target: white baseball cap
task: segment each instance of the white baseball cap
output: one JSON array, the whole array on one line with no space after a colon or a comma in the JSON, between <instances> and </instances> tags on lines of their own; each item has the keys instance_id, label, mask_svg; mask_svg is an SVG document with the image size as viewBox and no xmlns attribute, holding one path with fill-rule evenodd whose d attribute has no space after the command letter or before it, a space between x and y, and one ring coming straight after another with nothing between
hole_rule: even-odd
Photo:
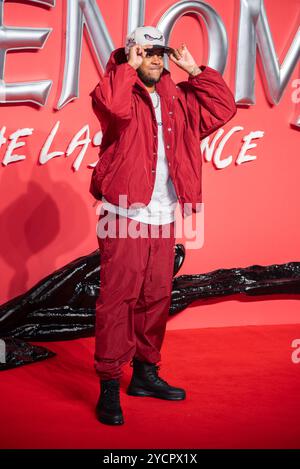
<instances>
[{"instance_id":1,"label":"white baseball cap","mask_svg":"<svg viewBox=\"0 0 300 469\"><path fill-rule=\"evenodd\" d=\"M145 45L152 45L156 47L154 48L164 49L164 52L167 53L173 52L173 49L165 45L165 38L162 32L158 28L151 26L139 26L126 37L125 48L125 54L128 54L131 47L136 44Z\"/></svg>"}]
</instances>

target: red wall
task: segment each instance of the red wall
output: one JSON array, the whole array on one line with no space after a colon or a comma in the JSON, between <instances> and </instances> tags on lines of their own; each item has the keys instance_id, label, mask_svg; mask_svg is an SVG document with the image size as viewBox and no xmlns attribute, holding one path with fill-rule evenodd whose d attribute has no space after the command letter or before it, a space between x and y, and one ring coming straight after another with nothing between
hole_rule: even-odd
<instances>
[{"instance_id":1,"label":"red wall","mask_svg":"<svg viewBox=\"0 0 300 469\"><path fill-rule=\"evenodd\" d=\"M83 40L80 82L80 97L58 111L54 110L60 94L64 62L65 2L57 1L57 7L51 9L13 2L5 2L4 21L6 25L30 27L49 27L53 29L43 49L35 51L9 52L6 57L5 78L6 82L46 79L54 80L46 106L1 104L1 127L6 126L5 136L7 140L0 148L1 163L7 148L9 135L21 127L33 128L33 135L20 139L27 143L13 153L26 155L24 160L0 166L0 243L1 255L0 262L1 282L0 303L26 291L43 277L76 258L97 249L95 199L88 193L92 168L87 166L97 160L98 150L91 142L78 171L73 171L72 166L81 148L77 148L70 156L63 155L54 158L43 165L38 163L40 151L56 121L61 123L50 151L65 151L71 139L84 125L89 124L91 140L99 129L99 124L92 110L89 94L98 81L98 72L88 45L86 32ZM259 68L256 66L256 104L249 108L239 108L237 114L224 128L225 134L234 126L243 126L242 130L231 136L222 153L222 159L232 154L233 162L225 169L216 169L213 162L204 161L203 176L205 215L204 246L198 250L189 250L180 274L207 272L219 268L244 267L254 264L265 265L299 260L299 179L300 169L299 146L299 131L289 126L296 106L291 101L292 83L297 77L297 69L293 74L279 104L272 106L267 101ZM275 298L248 299L243 296L196 304L169 321L168 328L188 328L244 324L281 323L300 323L300 318L297 297L284 298L279 296ZM290 0L283 3L279 0L265 0L265 6L278 57L282 61L296 31L300 1ZM235 64L239 11L239 1L210 0L210 4L219 12L226 27L229 44L229 54L224 76L234 93ZM198 63L206 63L207 52L200 22L191 17L183 17L174 29L170 43L175 48L184 40ZM126 2L119 0L97 0L117 48L123 45L124 13ZM245 135L257 130L263 131L265 136L256 140L257 146L247 152L256 156L255 160L239 165L235 163ZM147 0L145 24L155 25L165 10L174 2L170 0ZM170 71L175 82L187 79L186 74L170 62Z\"/></svg>"}]
</instances>

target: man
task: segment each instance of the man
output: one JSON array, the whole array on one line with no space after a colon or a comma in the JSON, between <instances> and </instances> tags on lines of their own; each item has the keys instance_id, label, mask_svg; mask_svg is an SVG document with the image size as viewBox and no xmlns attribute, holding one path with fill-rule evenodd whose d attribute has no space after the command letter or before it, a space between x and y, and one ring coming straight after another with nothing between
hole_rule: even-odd
<instances>
[{"instance_id":1,"label":"man","mask_svg":"<svg viewBox=\"0 0 300 469\"><path fill-rule=\"evenodd\" d=\"M170 400L182 400L187 396L184 389L172 386L158 375L161 348L164 337L171 299L175 241L174 227L175 209L178 201L184 217L196 211L202 199L201 174L202 167L200 140L222 126L236 114L236 107L232 93L218 71L206 66L198 66L185 44L176 49L166 47L163 33L150 25L137 28L127 37L125 47L113 51L107 64L104 75L91 93L93 108L100 121L103 135L99 154L100 158L93 171L90 191L95 198L103 201L105 210L100 213L98 225L111 227L113 218L115 232L106 237L98 232L99 251L101 256L100 293L96 305L95 368L100 380L100 394L96 407L97 419L106 424L123 424L124 420L120 402L121 367L129 361L134 370L126 393L135 396L147 396ZM188 80L175 85L168 70L163 67L164 53L179 67L188 73Z\"/></svg>"}]
</instances>

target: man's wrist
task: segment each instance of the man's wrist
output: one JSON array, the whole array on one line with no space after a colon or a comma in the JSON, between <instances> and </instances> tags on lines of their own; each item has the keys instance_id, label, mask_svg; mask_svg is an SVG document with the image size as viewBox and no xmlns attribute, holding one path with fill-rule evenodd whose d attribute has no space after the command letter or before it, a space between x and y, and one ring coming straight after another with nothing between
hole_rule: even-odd
<instances>
[{"instance_id":1,"label":"man's wrist","mask_svg":"<svg viewBox=\"0 0 300 469\"><path fill-rule=\"evenodd\" d=\"M132 63L130 61L126 62L135 70L137 70L138 67L137 67Z\"/></svg>"},{"instance_id":2,"label":"man's wrist","mask_svg":"<svg viewBox=\"0 0 300 469\"><path fill-rule=\"evenodd\" d=\"M192 76L196 76L202 72L201 68L196 64L189 70L188 71L189 75Z\"/></svg>"}]
</instances>

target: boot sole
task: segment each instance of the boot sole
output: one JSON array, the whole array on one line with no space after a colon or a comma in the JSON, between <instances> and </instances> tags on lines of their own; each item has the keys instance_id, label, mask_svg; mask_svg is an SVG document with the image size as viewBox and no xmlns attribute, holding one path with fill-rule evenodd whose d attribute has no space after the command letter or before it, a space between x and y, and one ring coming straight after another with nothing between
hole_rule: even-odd
<instances>
[{"instance_id":1,"label":"boot sole","mask_svg":"<svg viewBox=\"0 0 300 469\"><path fill-rule=\"evenodd\" d=\"M127 394L132 396L147 397L154 397L167 400L176 400L174 401L180 400L184 400L186 397L186 395L182 396L175 396L160 394L154 393L156 392L147 391L143 389L137 389L137 388L133 390L129 389L127 390Z\"/></svg>"},{"instance_id":2,"label":"boot sole","mask_svg":"<svg viewBox=\"0 0 300 469\"><path fill-rule=\"evenodd\" d=\"M103 423L111 425L120 425L124 423L124 418L122 414L110 415L106 415L105 413L101 413L101 410L96 408L95 411L96 416L97 420Z\"/></svg>"},{"instance_id":3,"label":"boot sole","mask_svg":"<svg viewBox=\"0 0 300 469\"><path fill-rule=\"evenodd\" d=\"M113 419L111 419L107 417L97 415L97 419L102 423L112 425L119 425L124 424L124 419L119 417L117 417Z\"/></svg>"}]
</instances>

